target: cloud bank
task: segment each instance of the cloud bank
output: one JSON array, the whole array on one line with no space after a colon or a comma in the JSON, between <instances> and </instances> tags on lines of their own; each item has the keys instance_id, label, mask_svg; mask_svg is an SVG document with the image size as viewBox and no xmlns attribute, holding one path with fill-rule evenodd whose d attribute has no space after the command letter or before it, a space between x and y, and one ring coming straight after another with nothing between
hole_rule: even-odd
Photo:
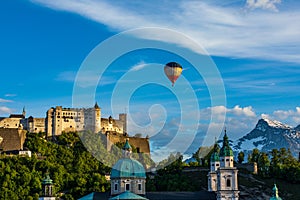
<instances>
[{"instance_id":1,"label":"cloud bank","mask_svg":"<svg viewBox=\"0 0 300 200\"><path fill-rule=\"evenodd\" d=\"M278 4L282 2L279 0L259 0L235 1L238 3L229 5L215 1L168 1L147 3L146 1L140 2L119 2L90 0L86 1L80 0L32 0L36 3L57 10L75 13L87 18L105 25L114 30L121 31L134 28L147 27L161 27L174 29L187 35L195 39L195 41L204 46L207 51L212 55L244 58L246 57L300 63L300 27L294 24L300 19L300 11L292 6L286 9L278 10ZM162 36L155 36L155 39L168 42L172 41L172 36ZM187 46L192 46L189 44L183 44L179 41L174 40L176 44ZM248 12L243 12L244 8L248 9Z\"/></svg>"}]
</instances>

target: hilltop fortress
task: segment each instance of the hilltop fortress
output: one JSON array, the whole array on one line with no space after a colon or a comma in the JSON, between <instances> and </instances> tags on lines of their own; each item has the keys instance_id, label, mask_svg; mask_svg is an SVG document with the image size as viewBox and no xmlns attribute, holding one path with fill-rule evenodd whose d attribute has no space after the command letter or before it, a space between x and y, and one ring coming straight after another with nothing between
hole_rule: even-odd
<instances>
[{"instance_id":1,"label":"hilltop fortress","mask_svg":"<svg viewBox=\"0 0 300 200\"><path fill-rule=\"evenodd\" d=\"M24 107L22 114L12 114L8 117L0 117L0 128L7 129L23 129L34 133L45 132L47 138L53 138L65 132L86 131L90 131L96 134L99 133L105 135L107 139L107 149L110 150L112 144L116 144L118 142L124 142L128 139L130 139L131 143L136 147L138 152L150 154L149 138L129 137L127 131L127 114L123 113L119 114L119 118L115 119L110 116L107 118L101 118L101 109L97 103L92 108L64 108L61 106L51 107L46 113L46 118L35 118L31 116L26 119L26 113Z\"/></svg>"},{"instance_id":2,"label":"hilltop fortress","mask_svg":"<svg viewBox=\"0 0 300 200\"><path fill-rule=\"evenodd\" d=\"M126 114L119 114L119 119L113 119L110 115L109 119L101 118L101 110L97 103L93 108L63 108L60 106L53 107L48 110L46 114L45 125L45 131L48 137L52 136L61 135L62 132L81 131L87 130L91 131L95 133L100 133L98 132L106 133L107 131L114 132L120 134L127 134L126 126L127 122Z\"/></svg>"}]
</instances>

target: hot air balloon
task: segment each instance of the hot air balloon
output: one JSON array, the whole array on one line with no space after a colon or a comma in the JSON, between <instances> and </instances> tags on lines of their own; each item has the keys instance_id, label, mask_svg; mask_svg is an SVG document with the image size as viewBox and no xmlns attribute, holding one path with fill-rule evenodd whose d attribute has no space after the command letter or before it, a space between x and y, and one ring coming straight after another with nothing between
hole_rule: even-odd
<instances>
[{"instance_id":1,"label":"hot air balloon","mask_svg":"<svg viewBox=\"0 0 300 200\"><path fill-rule=\"evenodd\" d=\"M164 71L169 80L172 82L172 86L174 86L174 84L181 74L182 72L182 66L179 64L175 62L170 62L166 64L164 68Z\"/></svg>"}]
</instances>

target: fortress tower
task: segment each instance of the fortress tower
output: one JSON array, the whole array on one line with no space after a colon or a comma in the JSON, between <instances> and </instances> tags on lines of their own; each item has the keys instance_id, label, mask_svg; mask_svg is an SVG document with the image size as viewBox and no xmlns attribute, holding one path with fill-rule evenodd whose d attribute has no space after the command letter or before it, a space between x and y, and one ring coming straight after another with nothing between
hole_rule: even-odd
<instances>
[{"instance_id":1,"label":"fortress tower","mask_svg":"<svg viewBox=\"0 0 300 200\"><path fill-rule=\"evenodd\" d=\"M94 120L93 121L93 130L94 128L93 132L97 133L101 131L101 110L96 101L94 108L93 115Z\"/></svg>"}]
</instances>

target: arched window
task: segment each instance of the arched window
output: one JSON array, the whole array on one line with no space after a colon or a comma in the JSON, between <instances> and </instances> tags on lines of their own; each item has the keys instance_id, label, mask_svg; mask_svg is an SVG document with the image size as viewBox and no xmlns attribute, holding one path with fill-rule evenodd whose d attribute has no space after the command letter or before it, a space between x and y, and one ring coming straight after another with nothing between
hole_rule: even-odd
<instances>
[{"instance_id":1,"label":"arched window","mask_svg":"<svg viewBox=\"0 0 300 200\"><path fill-rule=\"evenodd\" d=\"M114 190L117 191L118 189L118 184L116 182L114 185Z\"/></svg>"},{"instance_id":2,"label":"arched window","mask_svg":"<svg viewBox=\"0 0 300 200\"><path fill-rule=\"evenodd\" d=\"M231 183L230 179L227 179L226 184L227 187L231 187Z\"/></svg>"}]
</instances>

